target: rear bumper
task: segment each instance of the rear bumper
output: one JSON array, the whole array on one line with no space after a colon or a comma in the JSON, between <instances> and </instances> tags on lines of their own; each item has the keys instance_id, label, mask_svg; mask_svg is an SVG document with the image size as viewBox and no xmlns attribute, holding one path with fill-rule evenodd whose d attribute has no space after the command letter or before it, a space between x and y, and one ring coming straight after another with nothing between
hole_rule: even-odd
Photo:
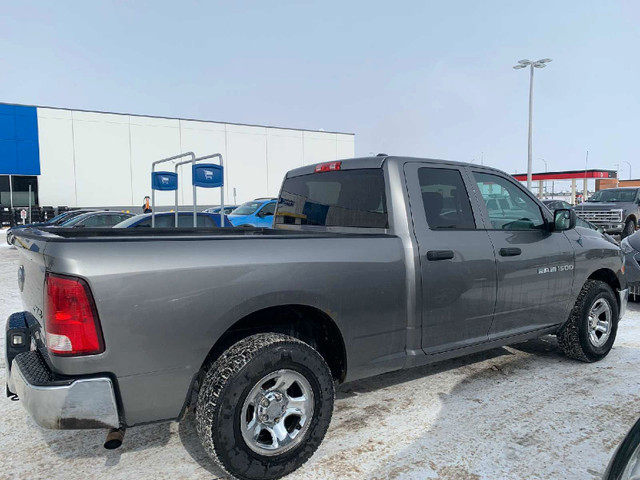
<instances>
[{"instance_id":1,"label":"rear bumper","mask_svg":"<svg viewBox=\"0 0 640 480\"><path fill-rule=\"evenodd\" d=\"M8 347L5 347L5 358L9 359L8 363L7 388L10 392L16 394L27 411L39 426L50 429L73 429L118 428L120 424L113 381L108 377L102 376L73 378L54 374L38 351L27 351L9 356ZM14 318L12 331L17 331Z\"/></svg>"}]
</instances>

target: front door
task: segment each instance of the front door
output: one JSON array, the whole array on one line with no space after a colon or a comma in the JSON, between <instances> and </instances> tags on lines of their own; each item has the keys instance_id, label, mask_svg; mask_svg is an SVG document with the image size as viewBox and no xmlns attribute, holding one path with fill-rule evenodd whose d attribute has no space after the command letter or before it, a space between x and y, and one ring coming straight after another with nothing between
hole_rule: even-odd
<instances>
[{"instance_id":1,"label":"front door","mask_svg":"<svg viewBox=\"0 0 640 480\"><path fill-rule=\"evenodd\" d=\"M494 171L472 170L476 195L485 201L480 203L488 234L495 249L498 278L498 292L494 320L489 337L505 336L556 324L565 320L568 313L568 303L573 281L574 255L570 242L563 232L550 232L547 226L552 217L518 182Z\"/></svg>"},{"instance_id":2,"label":"front door","mask_svg":"<svg viewBox=\"0 0 640 480\"><path fill-rule=\"evenodd\" d=\"M457 165L446 166L426 163L407 163L405 167L413 224L420 257L420 290L422 321L422 348L427 353L438 353L485 341L492 322L496 297L497 282L494 252L487 232L483 230L478 203L470 199L464 179L466 172Z\"/></svg>"}]
</instances>

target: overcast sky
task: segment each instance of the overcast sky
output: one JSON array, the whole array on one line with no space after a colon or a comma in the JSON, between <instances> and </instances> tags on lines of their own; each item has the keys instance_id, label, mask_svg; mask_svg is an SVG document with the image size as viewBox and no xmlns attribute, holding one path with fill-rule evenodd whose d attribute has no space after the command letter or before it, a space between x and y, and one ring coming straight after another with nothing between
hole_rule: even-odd
<instances>
[{"instance_id":1,"label":"overcast sky","mask_svg":"<svg viewBox=\"0 0 640 480\"><path fill-rule=\"evenodd\" d=\"M525 2L487 1L336 1L310 2L292 1L220 2L206 1L0 1L0 102L17 103L349 132L355 133L357 155L380 152L478 162L483 153L485 163L513 172L526 171L528 71L510 68L520 59L553 58L547 69L536 69L534 115L534 170L544 170L543 157L550 171L585 168L585 152L589 150L589 168L612 168L621 162L621 178L628 178L627 160L633 165L633 177L640 177L640 1L573 1Z\"/></svg>"}]
</instances>

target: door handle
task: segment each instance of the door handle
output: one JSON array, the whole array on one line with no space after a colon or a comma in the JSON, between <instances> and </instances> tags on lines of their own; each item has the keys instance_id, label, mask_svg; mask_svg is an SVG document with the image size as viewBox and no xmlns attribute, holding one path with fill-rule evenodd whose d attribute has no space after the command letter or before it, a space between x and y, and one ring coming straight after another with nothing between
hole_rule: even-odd
<instances>
[{"instance_id":1,"label":"door handle","mask_svg":"<svg viewBox=\"0 0 640 480\"><path fill-rule=\"evenodd\" d=\"M515 247L511 247L509 248L502 248L499 250L499 254L504 257L511 256L517 256L521 254L522 252L520 248Z\"/></svg>"},{"instance_id":2,"label":"door handle","mask_svg":"<svg viewBox=\"0 0 640 480\"><path fill-rule=\"evenodd\" d=\"M454 257L454 252L450 250L431 250L427 252L427 259L431 261L436 261L440 260L453 259Z\"/></svg>"}]
</instances>

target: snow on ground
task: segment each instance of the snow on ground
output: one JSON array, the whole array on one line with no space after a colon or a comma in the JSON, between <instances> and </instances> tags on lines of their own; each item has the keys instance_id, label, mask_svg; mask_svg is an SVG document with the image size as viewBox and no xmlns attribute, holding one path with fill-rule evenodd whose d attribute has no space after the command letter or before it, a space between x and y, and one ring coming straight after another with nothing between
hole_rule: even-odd
<instances>
[{"instance_id":1,"label":"snow on ground","mask_svg":"<svg viewBox=\"0 0 640 480\"><path fill-rule=\"evenodd\" d=\"M288 480L349 479L592 479L600 478L615 448L640 413L640 307L633 303L620 329L614 349L604 361L588 365L564 358L553 336L415 369L381 376L340 386L334 417L326 439L313 458ZM0 397L0 478L60 479L71 480L108 476L113 479L145 478L160 479L211 479L219 476L198 443L192 418L176 423L130 428L120 449L112 451L102 449L105 431L46 431L36 426L19 403ZM16 279L17 251L5 243L4 234L0 234L0 319L21 308ZM5 364L0 359L0 381L4 382Z\"/></svg>"}]
</instances>

